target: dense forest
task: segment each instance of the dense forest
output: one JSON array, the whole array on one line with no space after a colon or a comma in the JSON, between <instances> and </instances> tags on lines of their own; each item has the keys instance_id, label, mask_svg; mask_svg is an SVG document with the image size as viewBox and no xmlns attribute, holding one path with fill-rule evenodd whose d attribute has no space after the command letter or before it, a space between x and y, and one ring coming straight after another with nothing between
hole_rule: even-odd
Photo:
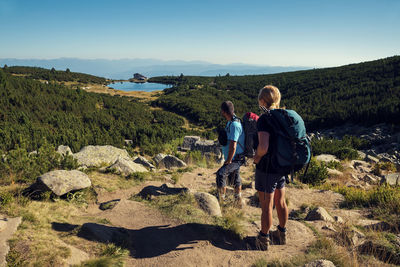
<instances>
[{"instance_id":1,"label":"dense forest","mask_svg":"<svg viewBox=\"0 0 400 267\"><path fill-rule=\"evenodd\" d=\"M146 150L146 153L152 154L159 150L160 145L184 135L184 131L181 126L185 123L181 117L172 113L160 110L151 110L150 107L131 98L115 97L104 94L89 93L80 89L74 90L64 86L57 82L51 81L47 84L31 79L11 75L0 67L0 150L7 151L22 143L27 143L30 151L37 149L46 142L56 146L61 145L69 145L75 153L84 146L91 144L109 144L122 148L125 139L133 140L134 145Z\"/></svg>"},{"instance_id":2,"label":"dense forest","mask_svg":"<svg viewBox=\"0 0 400 267\"><path fill-rule=\"evenodd\" d=\"M234 102L238 115L242 115L246 111L251 111L259 113L257 98L260 88L268 84L276 85L281 91L282 95L281 105L287 108L296 110L304 119L309 129L334 126L347 122L366 124L383 123L400 124L400 56L395 56L390 58L338 67L264 75L233 76L229 75L213 77L185 76L168 76L151 78L149 82L156 82L173 84L173 87L165 90L165 94L153 102L153 105L158 106L185 116L193 122L209 127L214 126L222 121L219 114L219 106L222 101L229 100Z\"/></svg>"},{"instance_id":3,"label":"dense forest","mask_svg":"<svg viewBox=\"0 0 400 267\"><path fill-rule=\"evenodd\" d=\"M53 67L51 70L43 68L35 67L14 66L8 67L6 64L3 69L4 73L14 74L26 77L31 79L52 81L65 82L95 83L100 84L107 84L107 79L87 74L72 72L67 68L65 71L55 70Z\"/></svg>"}]
</instances>

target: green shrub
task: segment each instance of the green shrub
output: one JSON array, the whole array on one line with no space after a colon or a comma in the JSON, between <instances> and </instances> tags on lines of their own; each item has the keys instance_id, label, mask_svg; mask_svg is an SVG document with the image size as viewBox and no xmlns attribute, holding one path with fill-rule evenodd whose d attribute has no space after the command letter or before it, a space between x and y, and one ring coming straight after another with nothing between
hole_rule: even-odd
<instances>
[{"instance_id":1,"label":"green shrub","mask_svg":"<svg viewBox=\"0 0 400 267\"><path fill-rule=\"evenodd\" d=\"M325 181L328 176L328 172L327 168L324 163L319 162L313 158L312 158L310 162L309 167L306 174L305 175L301 175L300 178L301 182L308 184L315 185L319 185L325 182ZM302 174L305 171L301 171Z\"/></svg>"},{"instance_id":2,"label":"green shrub","mask_svg":"<svg viewBox=\"0 0 400 267\"><path fill-rule=\"evenodd\" d=\"M376 175L380 175L382 174L382 170L393 172L397 171L396 170L396 166L391 162L379 162L375 164L372 170L372 172Z\"/></svg>"},{"instance_id":3,"label":"green shrub","mask_svg":"<svg viewBox=\"0 0 400 267\"><path fill-rule=\"evenodd\" d=\"M317 138L312 139L312 147L314 155L325 154L330 154L334 155L343 160L346 159L352 160L353 159L357 159L359 156L356 150L359 149L365 148L369 146L369 142L363 139L353 136L345 135L342 140L325 138L320 140L315 139Z\"/></svg>"},{"instance_id":4,"label":"green shrub","mask_svg":"<svg viewBox=\"0 0 400 267\"><path fill-rule=\"evenodd\" d=\"M145 180L150 174L147 172L135 172L131 174L127 177L127 179L131 179L136 180L141 182Z\"/></svg>"}]
</instances>

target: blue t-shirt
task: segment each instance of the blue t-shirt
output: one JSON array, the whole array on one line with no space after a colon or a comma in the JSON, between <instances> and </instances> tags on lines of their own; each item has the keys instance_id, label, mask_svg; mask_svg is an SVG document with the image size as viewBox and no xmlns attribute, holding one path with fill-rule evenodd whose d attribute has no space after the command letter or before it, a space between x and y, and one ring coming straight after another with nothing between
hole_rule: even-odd
<instances>
[{"instance_id":1,"label":"blue t-shirt","mask_svg":"<svg viewBox=\"0 0 400 267\"><path fill-rule=\"evenodd\" d=\"M236 151L234 157L239 154L243 153L244 151L245 138L243 129L242 125L240 121L229 121L226 126L225 129L227 133L227 136L228 142L226 146L222 146L222 151L225 160L228 158L230 141L235 141L237 142Z\"/></svg>"}]
</instances>

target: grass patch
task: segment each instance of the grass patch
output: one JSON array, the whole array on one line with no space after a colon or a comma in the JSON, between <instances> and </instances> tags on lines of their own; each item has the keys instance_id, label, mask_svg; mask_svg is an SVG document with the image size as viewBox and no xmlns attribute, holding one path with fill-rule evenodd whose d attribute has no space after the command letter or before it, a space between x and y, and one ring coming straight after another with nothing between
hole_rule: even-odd
<instances>
[{"instance_id":1,"label":"grass patch","mask_svg":"<svg viewBox=\"0 0 400 267\"><path fill-rule=\"evenodd\" d=\"M86 261L82 263L79 267L109 267L113 266L118 267L123 267L125 262L125 260L129 253L129 251L125 249L123 249L113 244L107 244L101 253L99 258Z\"/></svg>"},{"instance_id":2,"label":"grass patch","mask_svg":"<svg viewBox=\"0 0 400 267\"><path fill-rule=\"evenodd\" d=\"M265 258L260 258L250 266L257 267L293 267L302 266L313 261L320 259L324 259L333 262L335 266L342 267L357 267L359 266L357 258L357 255L350 252L345 248L336 245L333 240L325 237L319 237L307 250L304 254L294 256L289 259L281 260L283 259L277 259L270 261Z\"/></svg>"},{"instance_id":3,"label":"grass patch","mask_svg":"<svg viewBox=\"0 0 400 267\"><path fill-rule=\"evenodd\" d=\"M345 199L341 204L341 207L348 208L361 208L359 207L369 208L375 218L386 222L390 224L395 227L399 225L400 221L400 187L393 187L389 185L381 185L368 190L353 187L339 186L332 186L330 189L343 195Z\"/></svg>"}]
</instances>

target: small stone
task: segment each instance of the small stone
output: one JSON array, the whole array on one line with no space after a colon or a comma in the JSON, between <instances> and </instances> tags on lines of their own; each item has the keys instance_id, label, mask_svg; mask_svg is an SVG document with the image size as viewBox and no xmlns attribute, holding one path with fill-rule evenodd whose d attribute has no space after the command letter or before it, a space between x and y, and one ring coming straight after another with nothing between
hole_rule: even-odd
<instances>
[{"instance_id":1,"label":"small stone","mask_svg":"<svg viewBox=\"0 0 400 267\"><path fill-rule=\"evenodd\" d=\"M306 219L306 220L310 221L317 220L321 220L330 222L334 222L334 220L324 208L320 207L319 207L312 210L307 214Z\"/></svg>"},{"instance_id":2,"label":"small stone","mask_svg":"<svg viewBox=\"0 0 400 267\"><path fill-rule=\"evenodd\" d=\"M368 156L367 154L366 161L374 163L378 163L379 161L379 159L373 156L369 155Z\"/></svg>"}]
</instances>

